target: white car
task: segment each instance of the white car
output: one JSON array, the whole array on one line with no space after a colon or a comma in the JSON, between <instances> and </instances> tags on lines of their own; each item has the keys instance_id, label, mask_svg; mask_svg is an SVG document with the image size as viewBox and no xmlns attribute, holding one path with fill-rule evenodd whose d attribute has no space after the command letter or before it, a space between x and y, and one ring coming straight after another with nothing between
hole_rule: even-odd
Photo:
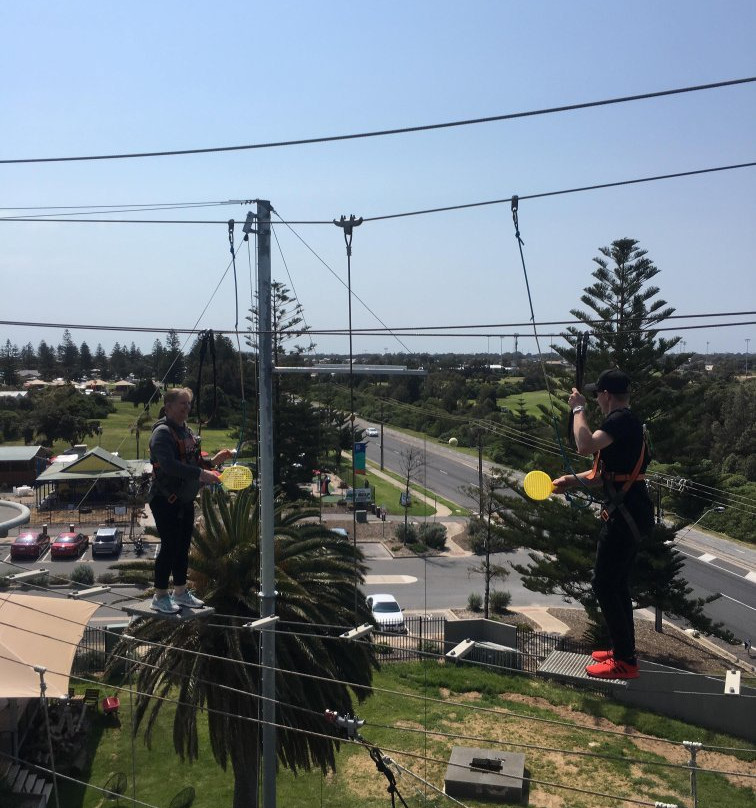
<instances>
[{"instance_id":1,"label":"white car","mask_svg":"<svg viewBox=\"0 0 756 808\"><path fill-rule=\"evenodd\" d=\"M402 610L393 595L387 594L375 594L367 597L367 605L371 609L372 619L377 631L383 633L398 633L403 634L407 633Z\"/></svg>"},{"instance_id":2,"label":"white car","mask_svg":"<svg viewBox=\"0 0 756 808\"><path fill-rule=\"evenodd\" d=\"M367 427L365 430L365 435L368 437L379 437L380 433L378 428L374 427Z\"/></svg>"}]
</instances>

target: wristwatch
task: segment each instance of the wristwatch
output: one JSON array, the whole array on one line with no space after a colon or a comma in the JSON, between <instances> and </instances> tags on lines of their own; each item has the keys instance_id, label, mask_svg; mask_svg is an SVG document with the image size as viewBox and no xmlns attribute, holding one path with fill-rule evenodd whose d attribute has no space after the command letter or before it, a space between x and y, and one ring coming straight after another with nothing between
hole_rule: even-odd
<instances>
[{"instance_id":1,"label":"wristwatch","mask_svg":"<svg viewBox=\"0 0 756 808\"><path fill-rule=\"evenodd\" d=\"M585 408L583 405L578 405L572 409L572 413L575 414L581 412L583 412Z\"/></svg>"}]
</instances>

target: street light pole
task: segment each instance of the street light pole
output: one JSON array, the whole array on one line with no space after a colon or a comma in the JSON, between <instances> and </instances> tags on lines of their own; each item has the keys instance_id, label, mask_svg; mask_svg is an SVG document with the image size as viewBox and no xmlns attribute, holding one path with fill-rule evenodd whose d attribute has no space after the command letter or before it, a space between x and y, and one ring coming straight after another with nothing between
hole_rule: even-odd
<instances>
[{"instance_id":1,"label":"street light pole","mask_svg":"<svg viewBox=\"0 0 756 808\"><path fill-rule=\"evenodd\" d=\"M749 348L750 338L746 338L745 341L746 345L745 364L745 376L748 377L748 368Z\"/></svg>"}]
</instances>

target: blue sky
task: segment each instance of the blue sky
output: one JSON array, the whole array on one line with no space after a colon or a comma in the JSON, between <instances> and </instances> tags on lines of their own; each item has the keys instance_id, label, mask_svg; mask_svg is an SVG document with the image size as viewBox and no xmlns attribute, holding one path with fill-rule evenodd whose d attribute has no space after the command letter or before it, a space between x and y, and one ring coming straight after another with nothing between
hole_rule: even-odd
<instances>
[{"instance_id":1,"label":"blue sky","mask_svg":"<svg viewBox=\"0 0 756 808\"><path fill-rule=\"evenodd\" d=\"M222 146L315 137L482 117L755 76L756 5L748 0L728 2L543 3L418 1L350 4L291 2L172 2L4 4L0 10L3 138L0 159L104 154ZM0 165L1 215L20 215L8 208L269 199L283 220L327 221L344 214L371 217L752 161L756 159L756 84L546 116L390 137L265 150L111 161ZM590 281L597 249L620 237L636 237L660 269L661 294L681 315L755 310L756 168L748 169L529 201L520 204L520 223L537 321L565 320ZM194 327L229 263L227 226L2 223L0 320L157 327L158 334L74 330L73 339L109 349L116 340L147 349L170 328ZM352 289L373 310L353 306L354 328L393 327L506 324L530 319L509 204L364 224L354 233ZM344 329L347 322L346 257L342 233L330 224L276 227L285 265L274 242L273 275L296 291L312 329ZM520 331L520 349L535 349L527 327L472 328L484 336L354 337L355 351L455 351L512 350L513 339L495 335ZM680 332L689 350L743 351L756 328L745 326ZM233 280L228 274L198 326L231 329L236 319ZM236 205L135 215L243 221L248 208ZM63 330L0 325L0 341L58 343ZM250 303L246 246L239 252L240 322ZM320 351L347 352L347 337L315 336Z\"/></svg>"}]
</instances>

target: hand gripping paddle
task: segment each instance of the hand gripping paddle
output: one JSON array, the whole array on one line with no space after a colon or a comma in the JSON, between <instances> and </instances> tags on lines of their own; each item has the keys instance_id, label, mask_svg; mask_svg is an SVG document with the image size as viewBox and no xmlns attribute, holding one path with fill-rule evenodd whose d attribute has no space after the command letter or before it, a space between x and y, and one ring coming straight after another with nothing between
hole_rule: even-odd
<instances>
[{"instance_id":1,"label":"hand gripping paddle","mask_svg":"<svg viewBox=\"0 0 756 808\"><path fill-rule=\"evenodd\" d=\"M252 473L249 467L244 465L233 465L223 469L220 473L215 472L219 483L223 485L228 491L238 491L246 488L250 486L253 478Z\"/></svg>"},{"instance_id":2,"label":"hand gripping paddle","mask_svg":"<svg viewBox=\"0 0 756 808\"><path fill-rule=\"evenodd\" d=\"M523 480L523 487L525 492L528 497L536 501L541 501L547 499L553 491L554 487L551 478L545 471L535 470L528 473Z\"/></svg>"}]
</instances>

